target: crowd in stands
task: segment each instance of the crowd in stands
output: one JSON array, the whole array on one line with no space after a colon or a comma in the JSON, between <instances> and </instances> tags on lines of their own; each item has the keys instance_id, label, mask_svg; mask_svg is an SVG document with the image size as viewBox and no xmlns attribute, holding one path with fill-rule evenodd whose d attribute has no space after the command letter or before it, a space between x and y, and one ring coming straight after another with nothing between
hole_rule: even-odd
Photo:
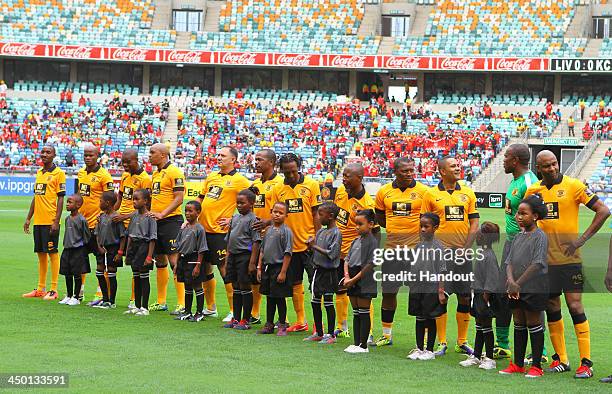
<instances>
[{"instance_id":1,"label":"crowd in stands","mask_svg":"<svg viewBox=\"0 0 612 394\"><path fill-rule=\"evenodd\" d=\"M52 144L66 167L82 166L82 145L88 141L101 147L103 164L112 169L120 169L120 156L124 149L132 147L145 153L147 146L160 141L164 131L168 108L167 103L155 104L144 98L139 102L131 104L119 97L99 103L93 103L81 96L77 102L69 101L65 91L59 100L49 100L38 101L0 98L0 159L4 167L24 167L38 165L36 159L43 144Z\"/></svg>"},{"instance_id":2,"label":"crowd in stands","mask_svg":"<svg viewBox=\"0 0 612 394\"><path fill-rule=\"evenodd\" d=\"M588 118L585 118L585 124L582 130L583 139L589 140L594 136L599 139L610 139L612 136L612 108L606 108L604 103L602 100L597 110L588 115Z\"/></svg>"}]
</instances>

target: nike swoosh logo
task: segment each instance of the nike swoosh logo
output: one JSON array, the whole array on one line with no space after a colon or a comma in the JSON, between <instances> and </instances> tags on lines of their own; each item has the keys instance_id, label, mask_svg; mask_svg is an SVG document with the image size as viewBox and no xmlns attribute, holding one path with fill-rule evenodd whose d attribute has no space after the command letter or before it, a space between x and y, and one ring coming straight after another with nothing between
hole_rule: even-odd
<instances>
[{"instance_id":1,"label":"nike swoosh logo","mask_svg":"<svg viewBox=\"0 0 612 394\"><path fill-rule=\"evenodd\" d=\"M442 200L442 198L438 199L434 200L437 202Z\"/></svg>"}]
</instances>

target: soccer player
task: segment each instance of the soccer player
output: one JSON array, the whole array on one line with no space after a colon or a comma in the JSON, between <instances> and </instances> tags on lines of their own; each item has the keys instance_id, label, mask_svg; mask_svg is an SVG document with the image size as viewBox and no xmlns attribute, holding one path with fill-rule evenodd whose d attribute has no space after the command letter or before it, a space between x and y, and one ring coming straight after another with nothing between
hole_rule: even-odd
<instances>
[{"instance_id":1,"label":"soccer player","mask_svg":"<svg viewBox=\"0 0 612 394\"><path fill-rule=\"evenodd\" d=\"M612 236L610 239L609 249L608 266L608 267L604 283L608 291L612 293ZM605 383L612 383L612 374L608 376L601 379L600 378L600 382Z\"/></svg>"},{"instance_id":2,"label":"soccer player","mask_svg":"<svg viewBox=\"0 0 612 394\"><path fill-rule=\"evenodd\" d=\"M227 243L225 239L229 223L236 208L237 195L240 191L249 187L251 182L236 170L236 166L238 159L238 153L236 149L231 147L224 147L217 153L217 163L220 171L212 172L206 178L202 189L197 199L202 205L202 213L198 219L205 229L209 251L206 257L207 280L204 282L207 307L203 314L207 316L216 316L217 312L215 291L216 287L216 280L214 279L213 266L217 266L221 274L225 259ZM224 279L226 294L230 311L223 321L227 323L233 320L233 286Z\"/></svg>"},{"instance_id":3,"label":"soccer player","mask_svg":"<svg viewBox=\"0 0 612 394\"><path fill-rule=\"evenodd\" d=\"M394 173L395 179L390 183L383 185L377 193L375 204L377 220L381 227L385 227L387 235L385 244L385 248L391 249L400 246L414 247L419 241L421 204L424 194L429 188L415 179L415 165L413 160L409 158L397 158L394 163ZM402 284L387 282L383 284L383 294L381 308L381 316L383 331L383 335L375 341L376 346L392 345L392 329L395 312L397 308L397 294ZM383 262L383 269L390 265L395 268L389 270L398 273L400 269L399 262Z\"/></svg>"},{"instance_id":4,"label":"soccer player","mask_svg":"<svg viewBox=\"0 0 612 394\"><path fill-rule=\"evenodd\" d=\"M548 212L546 219L538 222L538 226L548 235L548 255L550 291L550 297L547 308L547 318L551 341L556 352L547 372L558 373L570 371L569 361L567 355L562 317L560 295L564 294L566 303L573 321L582 365L576 370L575 378L589 378L593 376L592 367L593 363L590 359L590 328L582 302L583 281L582 264L579 248L583 246L589 238L596 234L610 214L606 205L579 180L565 176L560 173L557 159L551 151L543 150L536 156L536 167L542 176L542 180L529 187L526 196L537 193L541 194ZM585 205L595 213L593 220L583 234L578 237L579 225L578 216L581 203Z\"/></svg>"},{"instance_id":5,"label":"soccer player","mask_svg":"<svg viewBox=\"0 0 612 394\"><path fill-rule=\"evenodd\" d=\"M68 197L66 209L71 213L65 220L65 229L63 241L63 248L60 265L60 273L65 276L66 286L66 296L58 303L66 305L73 306L81 304L78 298L83 274L90 272L90 268L88 258L87 246L91 235L87 220L79 211L83 203L83 198L78 194Z\"/></svg>"},{"instance_id":6,"label":"soccer player","mask_svg":"<svg viewBox=\"0 0 612 394\"><path fill-rule=\"evenodd\" d=\"M124 171L121 177L117 201L115 205L115 210L119 213L113 217L113 222L122 222L127 230L129 223L129 219L135 210L132 202L134 190L143 189L151 190L151 177L140 165L137 151L133 149L127 149L123 152L121 161ZM128 308L135 308L134 299L134 282L132 282L132 292Z\"/></svg>"},{"instance_id":7,"label":"soccer player","mask_svg":"<svg viewBox=\"0 0 612 394\"><path fill-rule=\"evenodd\" d=\"M155 258L157 286L157 301L148 307L152 311L167 311L167 288L169 279L168 256L176 252L175 242L183 222L182 207L185 190L185 178L183 172L170 161L168 146L162 143L157 143L150 147L150 161L152 165L157 167L152 176L151 209L147 214L157 220L157 240L155 244ZM184 283L179 283L174 275L175 286L177 295L177 305L172 314L178 315L184 311Z\"/></svg>"},{"instance_id":8,"label":"soccer player","mask_svg":"<svg viewBox=\"0 0 612 394\"><path fill-rule=\"evenodd\" d=\"M271 225L271 213L273 203L271 199L271 192L275 185L283 182L283 178L276 172L277 157L275 152L270 149L264 149L255 154L255 170L262 176L253 182L252 186L257 188L258 192L253 210L256 217L260 219L255 225L254 228L259 231L263 231L268 225ZM252 317L249 324L261 324L260 315L261 295L259 291L260 285L254 274L252 280L253 302Z\"/></svg>"},{"instance_id":9,"label":"soccer player","mask_svg":"<svg viewBox=\"0 0 612 394\"><path fill-rule=\"evenodd\" d=\"M251 317L253 300L249 274L250 268L256 267L261 239L261 233L252 227L257 219L252 210L255 203L256 195L252 190L244 189L238 193L236 206L239 213L232 217L226 238L227 250L225 265L225 278L233 287L233 319L223 327L228 328L234 328L238 330L250 330L249 322Z\"/></svg>"},{"instance_id":10,"label":"soccer player","mask_svg":"<svg viewBox=\"0 0 612 394\"><path fill-rule=\"evenodd\" d=\"M368 209L375 210L375 204L374 199L367 193L363 184L364 170L363 166L358 163L352 163L347 165L343 171L342 186L339 187L335 193L334 203L338 206L339 210L336 220L337 226L342 236L341 255L342 260L338 270L338 278L344 277L344 259L348 253L350 246L355 239L359 237L355 221L356 216L358 211ZM338 313L338 322L337 329L334 334L339 337L349 337L348 322L348 312L349 300L347 294L346 288L340 287L336 297L336 306ZM373 230L374 235L379 239L380 235L380 226L376 225ZM373 314L373 308L369 315L372 320ZM372 342L373 338L369 338L369 342Z\"/></svg>"},{"instance_id":11,"label":"soccer player","mask_svg":"<svg viewBox=\"0 0 612 394\"><path fill-rule=\"evenodd\" d=\"M520 231L516 218L518 207L525 195L527 188L538 181L537 177L533 172L529 170L530 158L530 154L529 147L524 144L512 144L506 151L503 162L505 174L513 174L513 179L508 188L505 199L505 225L506 237L502 253L501 282L505 284L506 280L506 268L504 265L514 238ZM496 311L496 335L497 343L494 350L494 358L500 359L510 357L511 353L509 345L509 330L512 314L506 299L499 303L499 310ZM542 357L542 362L548 362L545 346ZM528 355L528 362L530 358Z\"/></svg>"},{"instance_id":12,"label":"soccer player","mask_svg":"<svg viewBox=\"0 0 612 394\"><path fill-rule=\"evenodd\" d=\"M83 202L80 211L87 220L91 234L88 246L88 253L94 255L97 265L104 265L104 256L99 253L98 245L96 237L94 233L98 218L102 212L100 209L100 199L103 193L107 191L114 191L114 186L112 178L108 171L98 163L100 152L99 148L91 144L84 146L84 159L85 167L79 170L77 175L78 183L78 193L82 196ZM100 287L98 287L95 298L86 305L91 306L97 306L103 302L102 295ZM82 281L79 298L83 298L85 279L83 274Z\"/></svg>"},{"instance_id":13,"label":"soccer player","mask_svg":"<svg viewBox=\"0 0 612 394\"><path fill-rule=\"evenodd\" d=\"M34 250L38 258L39 275L37 288L30 292L22 295L25 297L41 297L45 300L54 300L58 298L57 290L60 265L60 260L58 254L58 245L60 230L60 223L66 189L66 177L64 171L54 164L56 154L55 147L46 144L41 150L40 157L44 166L37 171L33 198L23 227L26 234L30 234L30 225L33 218ZM51 263L51 289L46 293L46 281L49 259Z\"/></svg>"},{"instance_id":14,"label":"soccer player","mask_svg":"<svg viewBox=\"0 0 612 394\"><path fill-rule=\"evenodd\" d=\"M479 214L476 208L476 198L474 192L468 187L459 185L461 169L457 160L447 155L438 161L438 169L442 179L437 186L431 188L424 194L421 207L421 213L432 212L437 214L440 218L440 226L438 232L438 238L445 247L452 249L457 253L471 248L479 227ZM458 331L455 351L459 353L473 354L473 350L467 342L467 335L470 319L471 288L469 281L455 281L445 283L445 288L448 294L456 294L458 299L456 318ZM440 356L445 354L447 350L447 339L446 335L447 313L445 313L436 320L439 345L435 355ZM450 263L446 268L456 274L469 274L471 270L471 260L462 264Z\"/></svg>"},{"instance_id":15,"label":"soccer player","mask_svg":"<svg viewBox=\"0 0 612 394\"><path fill-rule=\"evenodd\" d=\"M114 222L113 218L118 215L114 210L114 206L116 202L116 193L108 191L102 194L100 201L100 208L102 211L95 228L95 233L97 239L99 252L104 258L104 263L96 266L96 276L103 295L103 303L96 306L97 308L108 309L116 307L115 303L117 288L117 282L116 278L117 268L122 266L122 258L123 252L120 247L122 239L125 237L125 228L121 222ZM105 273L107 273L109 283L107 284Z\"/></svg>"},{"instance_id":16,"label":"soccer player","mask_svg":"<svg viewBox=\"0 0 612 394\"><path fill-rule=\"evenodd\" d=\"M292 286L293 304L298 320L286 330L290 332L308 331L308 326L306 320L304 306L304 295L303 276L305 270L310 283L312 277L313 269L310 259L311 255L306 243L309 237L314 237L320 227L317 211L318 207L321 203L320 189L318 183L301 172L301 159L292 153L287 153L280 158L280 169L285 178L283 183L276 185L272 191L272 201L277 202L284 202L288 209L288 215L286 223L293 233L293 252L287 278Z\"/></svg>"}]
</instances>

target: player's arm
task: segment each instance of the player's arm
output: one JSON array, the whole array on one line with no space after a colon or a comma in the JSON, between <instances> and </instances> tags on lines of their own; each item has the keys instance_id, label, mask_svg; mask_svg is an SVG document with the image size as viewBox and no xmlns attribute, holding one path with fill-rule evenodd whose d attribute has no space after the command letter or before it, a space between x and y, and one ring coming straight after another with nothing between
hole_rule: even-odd
<instances>
[{"instance_id":1,"label":"player's arm","mask_svg":"<svg viewBox=\"0 0 612 394\"><path fill-rule=\"evenodd\" d=\"M35 197L32 197L32 199L27 216L25 221L23 227L25 233L28 234L30 233L30 227L31 219L34 213L35 205ZM59 206L58 209L59 211Z\"/></svg>"},{"instance_id":2,"label":"player's arm","mask_svg":"<svg viewBox=\"0 0 612 394\"><path fill-rule=\"evenodd\" d=\"M199 203L202 203L204 199L207 192L207 179L205 179L201 190L200 193L196 199Z\"/></svg>"},{"instance_id":3,"label":"player's arm","mask_svg":"<svg viewBox=\"0 0 612 394\"><path fill-rule=\"evenodd\" d=\"M470 199L468 207L468 218L470 227L468 231L468 235L464 247L466 249L471 248L471 247L475 240L479 227L479 214L477 210L476 201L476 196L471 192Z\"/></svg>"},{"instance_id":4,"label":"player's arm","mask_svg":"<svg viewBox=\"0 0 612 394\"><path fill-rule=\"evenodd\" d=\"M375 205L375 212L376 220L380 227L386 228L386 217L384 201L384 196L380 189L376 194Z\"/></svg>"},{"instance_id":5,"label":"player's arm","mask_svg":"<svg viewBox=\"0 0 612 394\"><path fill-rule=\"evenodd\" d=\"M155 239L151 239L149 242L147 256L145 260L145 265L149 265L152 264L152 260L154 252L156 240Z\"/></svg>"},{"instance_id":6,"label":"player's arm","mask_svg":"<svg viewBox=\"0 0 612 394\"><path fill-rule=\"evenodd\" d=\"M318 213L318 206L314 206L316 207L312 207L312 214L315 231L316 233L321 227L321 225Z\"/></svg>"},{"instance_id":7,"label":"player's arm","mask_svg":"<svg viewBox=\"0 0 612 394\"><path fill-rule=\"evenodd\" d=\"M599 231L607 219L610 215L610 210L598 197L592 204L588 202L587 206L596 213L591 223L582 235L567 248L565 254L569 256L573 255L576 249L581 247L594 235Z\"/></svg>"},{"instance_id":8,"label":"player's arm","mask_svg":"<svg viewBox=\"0 0 612 394\"><path fill-rule=\"evenodd\" d=\"M608 267L604 282L609 292L612 292L612 236L610 239L609 249L608 266Z\"/></svg>"},{"instance_id":9,"label":"player's arm","mask_svg":"<svg viewBox=\"0 0 612 394\"><path fill-rule=\"evenodd\" d=\"M261 282L261 277L263 266L263 240L262 242L262 246L260 249L261 252L260 252L257 265L257 281L260 282Z\"/></svg>"},{"instance_id":10,"label":"player's arm","mask_svg":"<svg viewBox=\"0 0 612 394\"><path fill-rule=\"evenodd\" d=\"M53 223L51 227L51 233L55 233L59 232L59 227L62 214L63 210L64 202L65 197L64 194L58 194L57 200L57 204L56 215L54 219Z\"/></svg>"},{"instance_id":11,"label":"player's arm","mask_svg":"<svg viewBox=\"0 0 612 394\"><path fill-rule=\"evenodd\" d=\"M177 190L173 191L173 199L171 203L160 213L154 215L159 219L162 219L166 217L172 212L182 205L184 198L184 190Z\"/></svg>"},{"instance_id":12,"label":"player's arm","mask_svg":"<svg viewBox=\"0 0 612 394\"><path fill-rule=\"evenodd\" d=\"M312 188L312 198L311 202L313 221L315 230L315 234L321 227L321 225L318 213L318 208L322 203L322 198L320 192L320 188L318 184L314 184Z\"/></svg>"},{"instance_id":13,"label":"player's arm","mask_svg":"<svg viewBox=\"0 0 612 394\"><path fill-rule=\"evenodd\" d=\"M291 254L285 253L283 259L281 270L277 277L277 281L280 283L284 283L286 279L286 275L291 259Z\"/></svg>"},{"instance_id":14,"label":"player's arm","mask_svg":"<svg viewBox=\"0 0 612 394\"><path fill-rule=\"evenodd\" d=\"M249 263L248 270L249 274L253 274L256 273L257 258L258 258L260 247L260 241L255 241L252 246L252 249Z\"/></svg>"},{"instance_id":15,"label":"player's arm","mask_svg":"<svg viewBox=\"0 0 612 394\"><path fill-rule=\"evenodd\" d=\"M105 254L106 252L106 251L103 246L103 245L100 244L100 237L98 237L99 233L100 222L98 221L94 230L94 234L96 235L96 243L98 250L99 253L101 254Z\"/></svg>"},{"instance_id":16,"label":"player's arm","mask_svg":"<svg viewBox=\"0 0 612 394\"><path fill-rule=\"evenodd\" d=\"M123 190L123 183L121 183L119 190L119 191L117 194L117 199L115 204L113 208L115 212L116 211L119 211L120 208L122 203L123 195L122 188Z\"/></svg>"}]
</instances>

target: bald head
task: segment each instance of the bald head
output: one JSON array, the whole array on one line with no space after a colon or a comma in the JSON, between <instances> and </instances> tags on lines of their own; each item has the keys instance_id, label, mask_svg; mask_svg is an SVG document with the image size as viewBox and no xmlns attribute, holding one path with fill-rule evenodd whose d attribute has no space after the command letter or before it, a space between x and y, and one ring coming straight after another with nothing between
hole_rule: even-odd
<instances>
[{"instance_id":1,"label":"bald head","mask_svg":"<svg viewBox=\"0 0 612 394\"><path fill-rule=\"evenodd\" d=\"M134 149L127 149L123 152L122 157L122 161L130 161L135 159L138 160L138 152Z\"/></svg>"},{"instance_id":2,"label":"bald head","mask_svg":"<svg viewBox=\"0 0 612 394\"><path fill-rule=\"evenodd\" d=\"M169 150L167 145L163 143L157 143L153 145L152 145L150 149L153 150L155 150L161 154L166 156L166 158L169 154Z\"/></svg>"},{"instance_id":3,"label":"bald head","mask_svg":"<svg viewBox=\"0 0 612 394\"><path fill-rule=\"evenodd\" d=\"M542 150L536 157L536 167L538 171L542 176L542 180L544 184L549 185L553 185L554 183L560 175L558 161L554 153L548 150Z\"/></svg>"},{"instance_id":4,"label":"bald head","mask_svg":"<svg viewBox=\"0 0 612 394\"><path fill-rule=\"evenodd\" d=\"M85 153L89 152L94 154L99 155L100 152L99 147L96 146L90 143L88 143L84 145L83 149L84 153Z\"/></svg>"},{"instance_id":5,"label":"bald head","mask_svg":"<svg viewBox=\"0 0 612 394\"><path fill-rule=\"evenodd\" d=\"M544 161L553 159L556 160L556 156L555 155L552 151L548 150L542 150L537 154L536 159L536 163L539 164L539 163Z\"/></svg>"},{"instance_id":6,"label":"bald head","mask_svg":"<svg viewBox=\"0 0 612 394\"><path fill-rule=\"evenodd\" d=\"M361 163L351 163L346 166L345 171L351 174L356 176L363 177L364 175L364 168Z\"/></svg>"},{"instance_id":7,"label":"bald head","mask_svg":"<svg viewBox=\"0 0 612 394\"><path fill-rule=\"evenodd\" d=\"M138 159L138 152L133 149L126 149L122 155L121 163L125 171L134 174L140 169L140 165Z\"/></svg>"},{"instance_id":8,"label":"bald head","mask_svg":"<svg viewBox=\"0 0 612 394\"><path fill-rule=\"evenodd\" d=\"M363 166L359 163L349 163L343 171L343 177L342 181L344 186L350 194L355 194L361 191L364 172Z\"/></svg>"},{"instance_id":9,"label":"bald head","mask_svg":"<svg viewBox=\"0 0 612 394\"><path fill-rule=\"evenodd\" d=\"M100 154L100 150L97 146L87 143L83 148L83 159L86 167L90 170L94 169L98 164L98 159Z\"/></svg>"},{"instance_id":10,"label":"bald head","mask_svg":"<svg viewBox=\"0 0 612 394\"><path fill-rule=\"evenodd\" d=\"M530 151L528 145L524 144L511 144L508 150L512 156L516 157L519 163L524 166L528 166L530 159Z\"/></svg>"}]
</instances>

